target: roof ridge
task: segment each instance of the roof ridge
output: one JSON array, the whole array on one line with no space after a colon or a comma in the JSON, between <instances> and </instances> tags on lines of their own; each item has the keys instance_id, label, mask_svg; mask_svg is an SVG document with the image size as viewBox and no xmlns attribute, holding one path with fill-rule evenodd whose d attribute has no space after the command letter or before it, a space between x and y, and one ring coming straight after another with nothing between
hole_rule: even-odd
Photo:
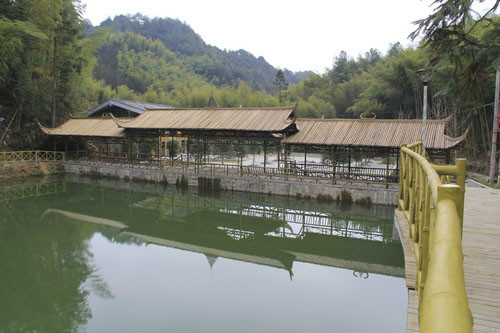
<instances>
[{"instance_id":1,"label":"roof ridge","mask_svg":"<svg viewBox=\"0 0 500 333\"><path fill-rule=\"evenodd\" d=\"M67 120L98 120L102 119L104 120L109 119L113 119L113 117L112 116L108 116L90 117L81 116L77 117L73 117ZM133 119L136 117L117 117L117 119L122 119L126 120L129 119Z\"/></svg>"},{"instance_id":2,"label":"roof ridge","mask_svg":"<svg viewBox=\"0 0 500 333\"><path fill-rule=\"evenodd\" d=\"M296 106L291 106L289 107L233 107L213 108L209 107L197 108L174 108L156 109L152 109L145 107L146 111L197 111L206 110L211 111L211 110L215 111L222 110L232 110L234 111L239 110L237 111L253 110L294 110Z\"/></svg>"},{"instance_id":3,"label":"roof ridge","mask_svg":"<svg viewBox=\"0 0 500 333\"><path fill-rule=\"evenodd\" d=\"M373 122L421 122L423 119L378 119L380 118L374 119L370 119L348 118L330 118L326 119L316 118L301 118L299 117L295 120L300 121L307 121L330 122L340 121ZM452 117L448 117L444 119L427 119L427 122L441 123L447 123Z\"/></svg>"}]
</instances>

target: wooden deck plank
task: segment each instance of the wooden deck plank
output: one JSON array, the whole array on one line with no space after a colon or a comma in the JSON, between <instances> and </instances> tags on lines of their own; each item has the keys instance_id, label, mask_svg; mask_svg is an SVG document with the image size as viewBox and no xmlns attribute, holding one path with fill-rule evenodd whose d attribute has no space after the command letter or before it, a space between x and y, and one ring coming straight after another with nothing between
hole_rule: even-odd
<instances>
[{"instance_id":1,"label":"wooden deck plank","mask_svg":"<svg viewBox=\"0 0 500 333\"><path fill-rule=\"evenodd\" d=\"M396 210L395 213L395 224L400 236L404 254L406 283L408 289L415 289L416 283L416 260L413 249L413 244L411 239L409 235L409 223L402 223L402 221L406 221L404 215L402 211ZM396 223L397 220L400 223Z\"/></svg>"},{"instance_id":2,"label":"wooden deck plank","mask_svg":"<svg viewBox=\"0 0 500 333\"><path fill-rule=\"evenodd\" d=\"M479 333L500 332L500 190L477 188L466 188L465 199L463 234L464 272L469 305L474 318L474 332ZM409 238L409 228L402 212L396 211L395 218L402 241L405 257L405 266L407 282L408 289L409 287L407 332L418 332L418 296L415 290L415 276L416 270L413 244Z\"/></svg>"},{"instance_id":3,"label":"wooden deck plank","mask_svg":"<svg viewBox=\"0 0 500 333\"><path fill-rule=\"evenodd\" d=\"M464 214L463 245L466 287L470 306L474 319L474 332L500 332L500 202L500 190L473 188L466 188Z\"/></svg>"}]
</instances>

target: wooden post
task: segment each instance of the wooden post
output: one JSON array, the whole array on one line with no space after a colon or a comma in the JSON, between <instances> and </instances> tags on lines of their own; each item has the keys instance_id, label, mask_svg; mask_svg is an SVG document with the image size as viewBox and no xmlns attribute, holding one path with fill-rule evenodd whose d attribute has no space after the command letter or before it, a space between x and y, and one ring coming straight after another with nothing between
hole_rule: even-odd
<instances>
[{"instance_id":1,"label":"wooden post","mask_svg":"<svg viewBox=\"0 0 500 333\"><path fill-rule=\"evenodd\" d=\"M337 147L335 147L330 149L332 158L331 160L332 166L332 183L335 184L336 172L336 153Z\"/></svg>"},{"instance_id":2,"label":"wooden post","mask_svg":"<svg viewBox=\"0 0 500 333\"><path fill-rule=\"evenodd\" d=\"M187 165L189 165L190 155L190 140L189 136L187 136L186 147L187 153L186 151L187 155Z\"/></svg>"},{"instance_id":3,"label":"wooden post","mask_svg":"<svg viewBox=\"0 0 500 333\"><path fill-rule=\"evenodd\" d=\"M238 140L238 143L239 147L238 152L239 156L238 157L239 161L240 177L244 176L243 175L243 171L242 164L243 163L241 147L241 140Z\"/></svg>"},{"instance_id":4,"label":"wooden post","mask_svg":"<svg viewBox=\"0 0 500 333\"><path fill-rule=\"evenodd\" d=\"M386 166L386 188L390 187L389 186L389 172L390 154L390 149L388 148L387 147L386 156L387 161Z\"/></svg>"},{"instance_id":5,"label":"wooden post","mask_svg":"<svg viewBox=\"0 0 500 333\"><path fill-rule=\"evenodd\" d=\"M160 169L161 165L161 137L162 139L161 135L159 135L157 141L157 154L158 166Z\"/></svg>"},{"instance_id":6,"label":"wooden post","mask_svg":"<svg viewBox=\"0 0 500 333\"><path fill-rule=\"evenodd\" d=\"M266 172L267 156L267 142L268 141L264 140L264 173Z\"/></svg>"},{"instance_id":7,"label":"wooden post","mask_svg":"<svg viewBox=\"0 0 500 333\"><path fill-rule=\"evenodd\" d=\"M287 180L288 168L288 145L286 144L284 144L284 164L285 176L285 180Z\"/></svg>"},{"instance_id":8,"label":"wooden post","mask_svg":"<svg viewBox=\"0 0 500 333\"><path fill-rule=\"evenodd\" d=\"M131 164L131 160L132 148L132 144L130 136L128 139L128 163L130 167Z\"/></svg>"},{"instance_id":9,"label":"wooden post","mask_svg":"<svg viewBox=\"0 0 500 333\"><path fill-rule=\"evenodd\" d=\"M281 167L281 164L280 166L281 160L281 151L282 147L281 146L281 142L279 142L277 150L278 167L278 171Z\"/></svg>"},{"instance_id":10,"label":"wooden post","mask_svg":"<svg viewBox=\"0 0 500 333\"><path fill-rule=\"evenodd\" d=\"M196 165L197 171L199 174L200 170L201 156L200 141L201 141L199 137L197 139L197 154Z\"/></svg>"},{"instance_id":11,"label":"wooden post","mask_svg":"<svg viewBox=\"0 0 500 333\"><path fill-rule=\"evenodd\" d=\"M109 157L109 152L110 154L109 149L109 139L106 139L106 155L108 159Z\"/></svg>"},{"instance_id":12,"label":"wooden post","mask_svg":"<svg viewBox=\"0 0 500 333\"><path fill-rule=\"evenodd\" d=\"M399 170L400 153L400 149L398 149L396 155L396 170L399 176L401 174Z\"/></svg>"},{"instance_id":13,"label":"wooden post","mask_svg":"<svg viewBox=\"0 0 500 333\"><path fill-rule=\"evenodd\" d=\"M308 146L304 145L304 176L307 176L307 147Z\"/></svg>"},{"instance_id":14,"label":"wooden post","mask_svg":"<svg viewBox=\"0 0 500 333\"><path fill-rule=\"evenodd\" d=\"M175 133L171 132L171 151L170 149L171 157L171 164L173 167L174 163L174 134Z\"/></svg>"},{"instance_id":15,"label":"wooden post","mask_svg":"<svg viewBox=\"0 0 500 333\"><path fill-rule=\"evenodd\" d=\"M203 163L206 164L207 164L207 157L206 152L207 144L207 140L208 139L204 138L203 149Z\"/></svg>"},{"instance_id":16,"label":"wooden post","mask_svg":"<svg viewBox=\"0 0 500 333\"><path fill-rule=\"evenodd\" d=\"M351 179L351 148L352 147L348 146L348 179Z\"/></svg>"}]
</instances>

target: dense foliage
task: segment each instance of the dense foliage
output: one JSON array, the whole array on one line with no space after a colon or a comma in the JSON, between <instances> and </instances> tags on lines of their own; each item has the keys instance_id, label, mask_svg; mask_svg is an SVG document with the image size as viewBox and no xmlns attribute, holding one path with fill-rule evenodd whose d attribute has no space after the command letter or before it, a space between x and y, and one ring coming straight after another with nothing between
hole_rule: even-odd
<instances>
[{"instance_id":1,"label":"dense foliage","mask_svg":"<svg viewBox=\"0 0 500 333\"><path fill-rule=\"evenodd\" d=\"M139 14L108 19L97 28L82 19L79 0L30 0L18 1L0 0L0 136L6 133L9 148L33 147L39 144L40 134L35 123L51 125L53 115L58 125L71 113L82 114L90 108L112 97L173 105L177 107L204 107L212 94L221 107L236 106L272 106L297 104L299 117L336 117L421 118L422 84L414 73L418 69L432 65L434 73L430 86L430 118L443 118L454 115L448 132L453 136L462 134L469 127L471 131L466 150L476 161L486 156L490 139L495 68L500 52L500 19L491 13L481 17L471 17L470 0L438 0L436 10L429 18L419 21L413 37L423 34L423 41L417 48L404 48L396 42L384 53L374 49L354 58L343 51L334 58L333 66L323 74L299 73L275 69L262 58L256 58L245 50L227 51L208 45L186 24L169 18L149 18ZM4 131L10 122L10 131Z\"/></svg>"},{"instance_id":2,"label":"dense foliage","mask_svg":"<svg viewBox=\"0 0 500 333\"><path fill-rule=\"evenodd\" d=\"M99 27L109 27L113 33L129 32L143 36L154 41L160 41L167 48L179 56L190 70L217 86L226 85L236 87L242 82L249 84L253 89L258 90L272 91L277 70L262 57L257 58L245 50L229 51L220 49L214 46L208 45L186 24L172 18L149 18L140 14L129 16L120 15L102 22ZM307 77L311 72L302 72L294 73L285 69L284 73L286 80L291 83L297 83L303 78Z\"/></svg>"}]
</instances>

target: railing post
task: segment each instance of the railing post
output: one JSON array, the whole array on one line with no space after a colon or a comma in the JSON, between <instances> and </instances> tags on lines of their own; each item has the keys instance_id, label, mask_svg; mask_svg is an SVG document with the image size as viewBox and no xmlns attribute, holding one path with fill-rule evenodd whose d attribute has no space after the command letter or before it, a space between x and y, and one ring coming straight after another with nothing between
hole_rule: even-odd
<instances>
[{"instance_id":1,"label":"railing post","mask_svg":"<svg viewBox=\"0 0 500 333\"><path fill-rule=\"evenodd\" d=\"M466 293L464 277L463 257L462 253L460 223L457 208L457 203L460 199L461 189L459 185L451 184L437 186L436 215L437 222L432 226L432 238L429 249L430 258L428 270L428 276L423 293L419 301L419 323L421 332L472 332L472 318L469 307Z\"/></svg>"},{"instance_id":2,"label":"railing post","mask_svg":"<svg viewBox=\"0 0 500 333\"><path fill-rule=\"evenodd\" d=\"M420 274L417 274L416 287L420 297L426 281L427 273L428 261L430 238L430 226L434 224L435 218L435 208L432 204L431 191L427 183L424 180L424 190L423 208L420 233L419 242L419 255L417 263L417 272Z\"/></svg>"},{"instance_id":3,"label":"railing post","mask_svg":"<svg viewBox=\"0 0 500 333\"><path fill-rule=\"evenodd\" d=\"M457 185L461 187L461 191L458 202L456 202L457 206L458 213L461 221L461 228L463 231L463 222L464 202L465 190L466 168L466 159L461 158L455 160L455 165L457 169L457 173L455 181Z\"/></svg>"}]
</instances>

